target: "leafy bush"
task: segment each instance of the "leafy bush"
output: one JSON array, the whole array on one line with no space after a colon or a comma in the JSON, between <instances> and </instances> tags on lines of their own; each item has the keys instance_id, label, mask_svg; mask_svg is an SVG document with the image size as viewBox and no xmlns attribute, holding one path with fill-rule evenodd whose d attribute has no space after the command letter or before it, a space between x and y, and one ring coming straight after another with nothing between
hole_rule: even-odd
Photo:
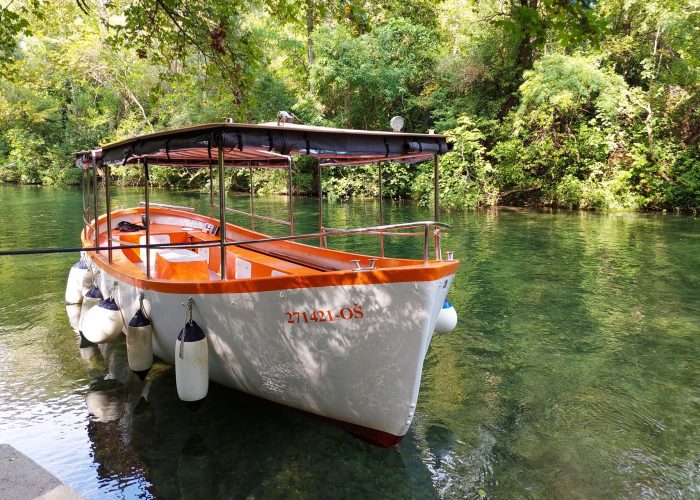
<instances>
[{"instance_id":1,"label":"leafy bush","mask_svg":"<svg viewBox=\"0 0 700 500\"><path fill-rule=\"evenodd\" d=\"M392 19L378 26L372 32L354 36L351 30L341 26L323 27L314 34L314 44L317 48L316 61L311 69L310 84L325 115L334 117L334 123L344 126L369 129L386 129L391 116L399 114L406 118L408 127L414 130L427 130L429 116L421 108L416 96L420 96L429 70L434 64L435 50L435 38L429 29L402 19Z\"/></svg>"},{"instance_id":2,"label":"leafy bush","mask_svg":"<svg viewBox=\"0 0 700 500\"><path fill-rule=\"evenodd\" d=\"M599 58L554 54L542 58L535 63L533 69L525 73L525 79L520 88L521 104L510 113L491 155L497 160L496 177L502 200L509 201L506 196L525 196L536 203L556 205L571 208L606 209L631 208L637 206L637 200L631 192L631 176L622 174L635 160L634 155L629 153L631 140L635 138L633 125L639 116L631 91L623 79L601 64Z\"/></svg>"},{"instance_id":3,"label":"leafy bush","mask_svg":"<svg viewBox=\"0 0 700 500\"><path fill-rule=\"evenodd\" d=\"M673 174L676 181L666 187L665 200L667 204L677 209L698 211L700 208L700 148L696 147L688 150L677 160L673 167Z\"/></svg>"},{"instance_id":4,"label":"leafy bush","mask_svg":"<svg viewBox=\"0 0 700 500\"><path fill-rule=\"evenodd\" d=\"M440 158L440 176L439 181L440 205L446 208L473 208L483 205L491 205L496 203L498 197L493 175L494 169L492 165L486 158L486 149L483 144L484 135L467 115L459 118L458 125L455 129L448 131L449 140L453 143L454 150ZM413 195L422 205L430 205L433 195L433 166L430 162L422 165L420 171L413 184Z\"/></svg>"},{"instance_id":5,"label":"leafy bush","mask_svg":"<svg viewBox=\"0 0 700 500\"><path fill-rule=\"evenodd\" d=\"M19 128L7 130L4 135L9 151L0 168L0 177L2 181L29 184L40 184L43 179L43 172L47 167L46 155L47 149L44 141L41 136Z\"/></svg>"}]
</instances>

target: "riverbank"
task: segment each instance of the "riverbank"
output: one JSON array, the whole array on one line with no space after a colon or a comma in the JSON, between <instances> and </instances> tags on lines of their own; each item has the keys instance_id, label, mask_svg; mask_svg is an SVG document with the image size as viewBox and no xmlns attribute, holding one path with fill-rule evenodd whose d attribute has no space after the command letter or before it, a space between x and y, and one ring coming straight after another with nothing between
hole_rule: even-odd
<instances>
[{"instance_id":1,"label":"riverbank","mask_svg":"<svg viewBox=\"0 0 700 500\"><path fill-rule=\"evenodd\" d=\"M523 199L521 203L487 205L485 204L457 206L453 203L447 205L441 196L441 207L442 211L461 212L470 212L482 210L526 210L557 211L612 214L622 214L671 213L681 215L697 216L700 212L700 207L692 207L678 208L670 206L581 206L561 205L554 202L538 203ZM370 178L365 179L367 190L355 192L338 188L334 179L328 180L324 178L324 200L345 202L354 201L363 203L377 200L377 193L372 191L375 182ZM175 196L198 197L209 193L208 185L198 186L167 185L152 183L151 191L155 193L161 192L165 197L170 193ZM271 179L269 183L265 181L263 173L256 183L256 199L265 198L274 199L275 197L286 198L286 187L281 187L278 179ZM425 194L417 199L406 197L383 197L386 202L424 207L430 206L432 202L432 193ZM78 189L80 184L53 185L0 182L0 186L13 186L29 188L58 189ZM131 183L122 183L118 179L111 184L113 191L135 192L144 188L139 182ZM317 190L308 186L304 189L294 186L295 199L308 198L317 199ZM227 191L228 196L247 198L250 192L247 188L238 186Z\"/></svg>"},{"instance_id":2,"label":"riverbank","mask_svg":"<svg viewBox=\"0 0 700 500\"><path fill-rule=\"evenodd\" d=\"M11 498L15 500L33 499L50 500L78 500L83 498L70 487L65 485L48 471L9 444L0 444L0 498Z\"/></svg>"}]
</instances>

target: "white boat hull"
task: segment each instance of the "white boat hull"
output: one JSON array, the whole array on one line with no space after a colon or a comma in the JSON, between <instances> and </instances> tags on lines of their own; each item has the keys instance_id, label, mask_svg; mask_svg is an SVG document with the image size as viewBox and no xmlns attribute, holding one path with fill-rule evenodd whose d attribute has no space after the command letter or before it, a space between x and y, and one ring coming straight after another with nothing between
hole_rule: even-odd
<instances>
[{"instance_id":1,"label":"white boat hull","mask_svg":"<svg viewBox=\"0 0 700 500\"><path fill-rule=\"evenodd\" d=\"M177 294L140 289L112 276L106 268L100 275L99 286L106 295L115 281L119 284L116 298L126 318L133 316L139 306L139 293L145 292L144 306L153 322L153 348L156 356L174 365L176 337L186 321L183 305L191 296L194 300L193 318L204 330L209 342L209 376L211 380L244 392L295 408L374 432L372 439L386 445L394 444L406 433L414 416L424 360L438 316L454 276L429 281L347 285L240 293Z\"/></svg>"}]
</instances>

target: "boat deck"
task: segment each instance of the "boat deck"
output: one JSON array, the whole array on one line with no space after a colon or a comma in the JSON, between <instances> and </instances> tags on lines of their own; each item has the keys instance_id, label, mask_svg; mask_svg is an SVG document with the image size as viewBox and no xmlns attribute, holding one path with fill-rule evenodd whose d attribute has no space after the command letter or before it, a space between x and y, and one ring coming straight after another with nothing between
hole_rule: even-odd
<instances>
[{"instance_id":1,"label":"boat deck","mask_svg":"<svg viewBox=\"0 0 700 500\"><path fill-rule=\"evenodd\" d=\"M172 279L180 281L195 281L220 280L220 248L216 247L201 248L189 247L175 249L151 249L151 277L155 279ZM315 274L324 271L310 265L303 265L295 261L240 247L231 246L226 248L227 266L227 279L241 279L293 275ZM146 231L123 232L115 229L112 233L114 249L112 253L113 266L126 274L139 278L146 277L146 249L128 248L128 244L146 244ZM219 236L211 234L203 230L185 226L159 223L152 223L150 227L150 241L154 244L181 244L219 241ZM107 236L105 232L100 239L103 246L107 246Z\"/></svg>"},{"instance_id":2,"label":"boat deck","mask_svg":"<svg viewBox=\"0 0 700 500\"><path fill-rule=\"evenodd\" d=\"M457 262L429 261L414 259L381 258L319 247L295 241L270 239L266 235L226 222L226 241L240 243L226 246L226 279L221 278L221 252L218 220L195 213L160 207L151 209L149 234L151 245L167 244L178 245L178 248L150 248L150 277L146 273L147 248L133 247L146 244L146 230L126 232L115 229L121 221L142 225L144 209L140 207L116 210L111 215L112 258L110 263L107 251L89 252L95 259L97 265L113 276L136 287L178 293L183 290L197 290L202 293L243 292L303 287L334 286L343 284L376 283L437 279L453 271ZM104 215L99 218L99 247L104 248L108 246L106 219ZM94 246L93 226L85 226L82 238L85 247ZM196 246L202 243L211 243L211 247Z\"/></svg>"}]
</instances>

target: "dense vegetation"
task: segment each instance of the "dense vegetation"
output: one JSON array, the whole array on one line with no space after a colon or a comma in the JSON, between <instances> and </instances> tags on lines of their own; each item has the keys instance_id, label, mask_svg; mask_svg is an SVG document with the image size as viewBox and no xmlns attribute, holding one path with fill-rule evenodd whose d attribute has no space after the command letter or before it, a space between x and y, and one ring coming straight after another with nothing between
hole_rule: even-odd
<instances>
[{"instance_id":1,"label":"dense vegetation","mask_svg":"<svg viewBox=\"0 0 700 500\"><path fill-rule=\"evenodd\" d=\"M69 160L71 152L130 135L230 117L243 122L272 121L279 109L293 112L304 124L387 129L390 116L404 116L409 131L426 131L431 128L450 134L456 149L443 159L442 204L456 208L500 204L529 204L599 209L700 209L700 2L696 0L602 0L595 2L562 0L403 0L357 1L149 0L96 2L92 0L0 0L0 181L34 183L76 183L79 173ZM429 165L390 165L385 167L386 195L429 202L431 185ZM374 195L375 167L329 171L323 182L331 196ZM207 180L197 172L160 169L153 176L158 185L201 188ZM299 161L296 189L313 192L314 162ZM261 192L285 191L284 179L270 174L260 176L255 188ZM247 173L230 172L231 189L247 189ZM117 173L123 183L141 183L138 171L123 169Z\"/></svg>"}]
</instances>

